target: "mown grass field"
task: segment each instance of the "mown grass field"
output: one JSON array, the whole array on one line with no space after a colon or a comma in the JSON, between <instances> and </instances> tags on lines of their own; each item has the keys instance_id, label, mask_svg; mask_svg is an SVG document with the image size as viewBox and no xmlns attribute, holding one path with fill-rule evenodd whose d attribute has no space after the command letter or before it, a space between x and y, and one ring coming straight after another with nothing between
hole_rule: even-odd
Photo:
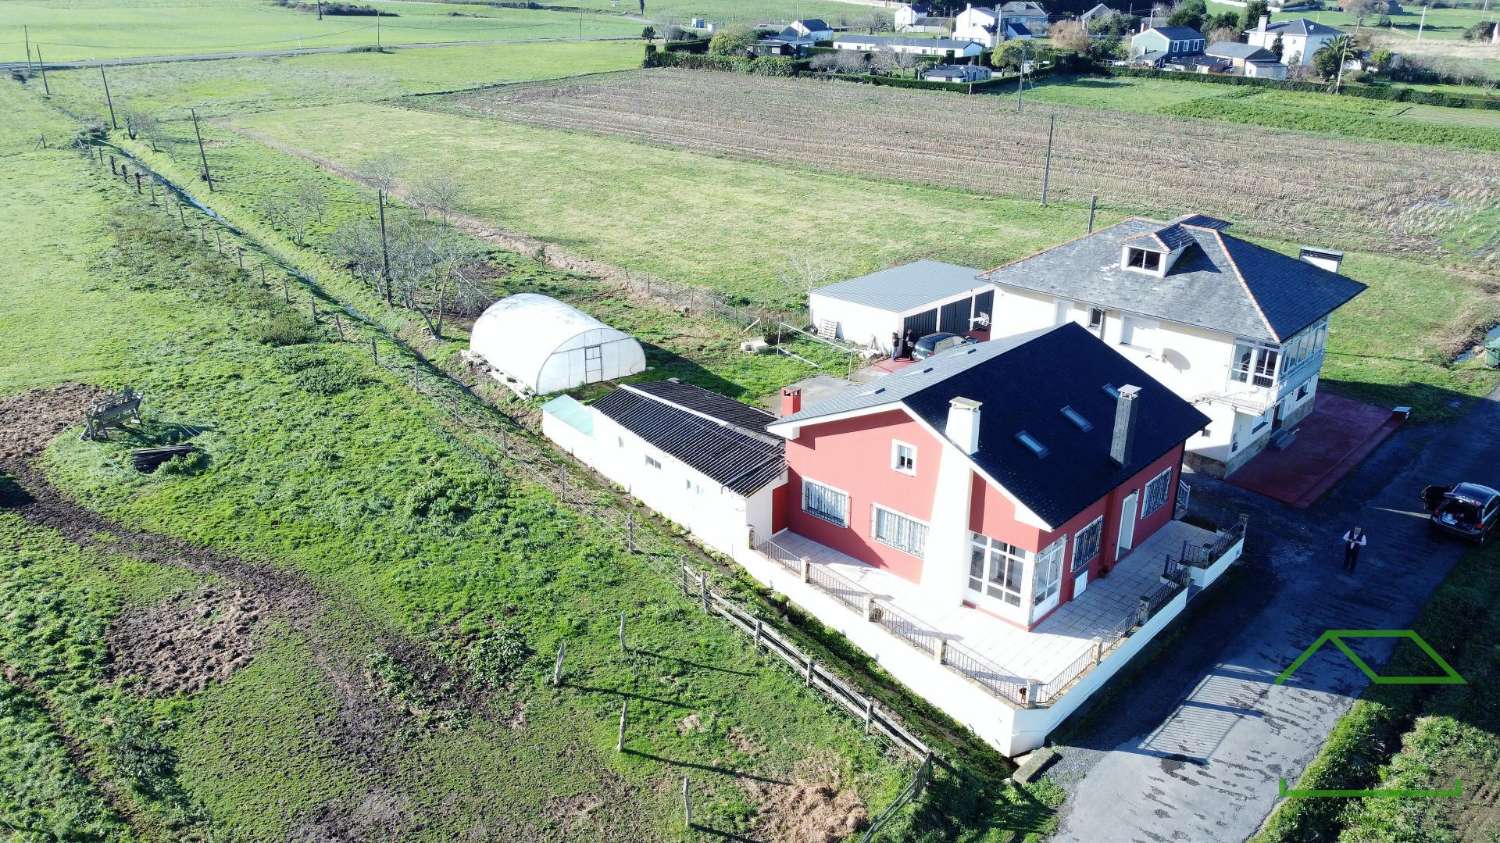
<instances>
[{"instance_id":1,"label":"mown grass field","mask_svg":"<svg viewBox=\"0 0 1500 843\"><path fill-rule=\"evenodd\" d=\"M189 108L197 108L200 117L232 115L246 112L374 100L410 94L611 71L640 65L642 44L632 41L589 41L568 43L484 45L402 49L385 52L338 53L204 62L188 62L120 66L109 70L110 91L119 112L140 111L158 115L160 120L187 120ZM107 116L102 83L96 70L52 71L47 77L55 104L75 113Z\"/></svg>"},{"instance_id":2,"label":"mown grass field","mask_svg":"<svg viewBox=\"0 0 1500 843\"><path fill-rule=\"evenodd\" d=\"M1359 98L1163 79L1120 77L1075 77L1044 81L1030 95L1044 102L1146 113L1200 118L1256 126L1290 129L1360 139L1443 146L1500 153L1500 110L1451 108Z\"/></svg>"},{"instance_id":3,"label":"mown grass field","mask_svg":"<svg viewBox=\"0 0 1500 843\"><path fill-rule=\"evenodd\" d=\"M31 43L41 47L45 60L52 61L327 47L375 46L377 38L375 16L325 16L320 22L313 13L279 6L262 0L68 0L64 2L0 1L0 61L25 61L24 27L29 28ZM370 0L367 4L395 14L379 19L379 41L385 45L467 41L511 41L578 38L585 37L639 35L642 25L613 14L586 14L472 4L414 2L410 0Z\"/></svg>"},{"instance_id":4,"label":"mown grass field","mask_svg":"<svg viewBox=\"0 0 1500 843\"><path fill-rule=\"evenodd\" d=\"M473 189L465 196L464 211L636 271L720 289L753 301L796 306L800 299L783 281L789 255L814 255L829 278L846 277L917 256L930 256L986 268L1072 237L1081 210L1064 206L1045 210L1030 202L800 171L791 180L805 191L796 202L782 202L778 193L789 180L786 169L641 145L594 137L584 153L567 133L505 123L424 114L404 123L374 118L380 107L349 107L251 116L232 125L297 145L317 143L318 154L352 168L380 148L400 149L412 178L437 170L459 174ZM1413 403L1424 417L1444 417L1459 411L1462 397L1486 394L1498 380L1493 372L1447 362L1478 329L1500 319L1500 303L1480 272L1387 256L1350 252L1344 271L1372 288L1340 312L1334 320L1325 377L1346 391L1383 404ZM292 172L313 173L311 165L232 133L218 133L219 158L246 199L271 188ZM354 136L342 128L357 123L390 125L381 135ZM631 213L600 217L597 208L631 208ZM947 223L963 218L964 234L956 237ZM1267 244L1294 253L1297 244L1270 240ZM703 262L703 244L713 244L714 261ZM727 345L725 362L733 367L734 353Z\"/></svg>"},{"instance_id":5,"label":"mown grass field","mask_svg":"<svg viewBox=\"0 0 1500 843\"><path fill-rule=\"evenodd\" d=\"M0 541L17 550L0 562L0 657L41 681L43 695L98 762L90 773L140 814L127 820L101 807L99 791L59 762L58 717L43 718L33 695L6 688L0 729L23 740L24 758L7 761L5 775L28 786L0 801L6 821L60 830L96 829L104 836L163 838L210 828L227 839L275 839L343 822L351 833L438 840L473 835L519 839L679 839L674 788L686 762L733 773L694 769L701 821L728 830L751 831L756 800L742 776L835 778L874 810L894 796L908 771L783 671L766 667L732 631L695 611L659 573L511 466L493 474L476 457L486 445L454 439L440 414L358 346L333 342L326 326L310 341L277 350L256 339L278 299L257 291L252 276L179 234L174 223L75 153L54 149L12 157L0 178L15 201L0 213L0 256L28 272L6 273L1 394L72 378L144 390L150 420L200 425L208 462L191 470L139 476L123 460L129 441L101 445L63 436L45 461L53 480L86 503L130 525L230 550L244 558L302 573L331 599L323 624L333 654L269 620L253 662L230 679L191 696L148 698L109 677L101 633L125 610L188 594L202 578L77 546L1 512ZM456 642L479 641L501 627L524 642L527 655L509 666L485 709L417 722L374 757L355 764L336 740L339 703L322 661L341 653L361 663L376 645L369 630L394 630L465 665ZM561 640L570 641L569 673L578 687L551 689L541 681ZM615 719L622 694L634 694L630 744L639 754L614 754ZM58 125L8 85L0 91L9 114ZM635 655L621 655L612 641L619 610L629 610ZM359 828L359 806L374 805L384 826ZM72 249L34 249L49 231L71 240ZM384 680L400 694L400 673ZM139 751L153 761L137 771Z\"/></svg>"}]
</instances>

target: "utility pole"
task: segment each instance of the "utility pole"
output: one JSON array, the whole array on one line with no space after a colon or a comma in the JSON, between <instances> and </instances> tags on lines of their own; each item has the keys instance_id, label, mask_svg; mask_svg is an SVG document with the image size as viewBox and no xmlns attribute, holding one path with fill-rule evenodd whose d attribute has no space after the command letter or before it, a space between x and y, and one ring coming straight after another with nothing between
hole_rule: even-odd
<instances>
[{"instance_id":1,"label":"utility pole","mask_svg":"<svg viewBox=\"0 0 1500 843\"><path fill-rule=\"evenodd\" d=\"M376 14L377 22L377 51L382 50L381 37L381 16L378 9Z\"/></svg>"},{"instance_id":2,"label":"utility pole","mask_svg":"<svg viewBox=\"0 0 1500 843\"><path fill-rule=\"evenodd\" d=\"M1088 233L1091 234L1094 229L1097 206L1097 193L1091 195L1091 200L1090 204L1088 228Z\"/></svg>"},{"instance_id":3,"label":"utility pole","mask_svg":"<svg viewBox=\"0 0 1500 843\"><path fill-rule=\"evenodd\" d=\"M1429 6L1423 5L1421 19L1419 23L1419 30L1416 41L1420 43L1425 27L1425 20Z\"/></svg>"},{"instance_id":4,"label":"utility pole","mask_svg":"<svg viewBox=\"0 0 1500 843\"><path fill-rule=\"evenodd\" d=\"M1046 208L1048 204L1048 195L1050 176L1050 166L1052 155L1053 141L1055 130L1055 114L1049 116L1049 130L1042 186L1041 205Z\"/></svg>"},{"instance_id":5,"label":"utility pole","mask_svg":"<svg viewBox=\"0 0 1500 843\"><path fill-rule=\"evenodd\" d=\"M44 86L44 93L50 97L50 88L47 79L44 61L41 52L39 44L37 50L37 65L39 69Z\"/></svg>"},{"instance_id":6,"label":"utility pole","mask_svg":"<svg viewBox=\"0 0 1500 843\"><path fill-rule=\"evenodd\" d=\"M26 48L27 64L28 70L32 70L32 53L29 41L29 26L23 26L23 30Z\"/></svg>"},{"instance_id":7,"label":"utility pole","mask_svg":"<svg viewBox=\"0 0 1500 843\"><path fill-rule=\"evenodd\" d=\"M317 0L316 7L317 5L317 20L320 21L323 19L323 15L321 3L321 0Z\"/></svg>"},{"instance_id":8,"label":"utility pole","mask_svg":"<svg viewBox=\"0 0 1500 843\"><path fill-rule=\"evenodd\" d=\"M111 96L104 67L101 63L100 71L111 119L111 124L113 129L118 130L118 125L112 103L112 98Z\"/></svg>"},{"instance_id":9,"label":"utility pole","mask_svg":"<svg viewBox=\"0 0 1500 843\"><path fill-rule=\"evenodd\" d=\"M206 159L206 154L195 109L189 109L191 113L198 145L200 152L200 159L203 170L203 176L207 183L211 193L214 192L213 180Z\"/></svg>"},{"instance_id":10,"label":"utility pole","mask_svg":"<svg viewBox=\"0 0 1500 843\"><path fill-rule=\"evenodd\" d=\"M392 299L390 268L386 233L385 212L384 191L378 191L379 225L381 237L382 271L386 304L390 306Z\"/></svg>"},{"instance_id":11,"label":"utility pole","mask_svg":"<svg viewBox=\"0 0 1500 843\"><path fill-rule=\"evenodd\" d=\"M1334 93L1339 93L1341 86L1344 67L1347 62L1349 45L1358 35L1360 26L1362 23L1363 15L1359 15L1356 19L1356 26L1353 34L1348 36L1344 36L1343 50L1341 50L1340 63L1336 76ZM1425 12L1426 7L1424 7L1424 16Z\"/></svg>"}]
</instances>

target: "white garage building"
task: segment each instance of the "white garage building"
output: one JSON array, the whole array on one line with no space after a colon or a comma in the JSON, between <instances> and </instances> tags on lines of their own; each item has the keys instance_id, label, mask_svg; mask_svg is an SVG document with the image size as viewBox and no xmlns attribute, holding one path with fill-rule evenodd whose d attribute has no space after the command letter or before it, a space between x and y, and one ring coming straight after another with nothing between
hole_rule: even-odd
<instances>
[{"instance_id":1,"label":"white garage building","mask_svg":"<svg viewBox=\"0 0 1500 843\"><path fill-rule=\"evenodd\" d=\"M600 381L614 380L645 370L645 354L639 343L632 337L554 298L525 292L499 300L486 309L472 328L470 350L482 357L503 381L525 393L546 394Z\"/></svg>"},{"instance_id":2,"label":"white garage building","mask_svg":"<svg viewBox=\"0 0 1500 843\"><path fill-rule=\"evenodd\" d=\"M831 334L848 343L891 353L893 334L905 335L910 330L916 339L939 330L988 340L994 299L994 286L978 278L979 269L929 260L920 260L816 289L809 293L810 320L822 336Z\"/></svg>"}]
</instances>

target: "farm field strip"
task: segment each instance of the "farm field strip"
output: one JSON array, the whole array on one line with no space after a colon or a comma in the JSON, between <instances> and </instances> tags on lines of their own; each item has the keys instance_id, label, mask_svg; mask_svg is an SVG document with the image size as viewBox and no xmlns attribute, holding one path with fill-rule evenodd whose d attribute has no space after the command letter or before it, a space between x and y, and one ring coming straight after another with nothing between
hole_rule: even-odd
<instances>
[{"instance_id":1,"label":"farm field strip","mask_svg":"<svg viewBox=\"0 0 1500 843\"><path fill-rule=\"evenodd\" d=\"M1050 116L1058 118L1050 185L1053 198L1078 203L1097 193L1109 205L1213 213L1262 235L1333 243L1379 251L1438 252L1443 238L1468 213L1500 205L1500 156L1379 143L1342 142L1338 157L1329 156L1328 139L1302 133L1159 116L1151 117L1063 106L1032 107L1019 116L1006 98L937 96L930 93L817 81L753 78L734 74L670 70L634 73L581 83L548 83L457 95L418 105L560 129L615 134L656 145L1002 195L1039 196Z\"/></svg>"},{"instance_id":2,"label":"farm field strip","mask_svg":"<svg viewBox=\"0 0 1500 843\"><path fill-rule=\"evenodd\" d=\"M168 4L146 0L75 0L65 3L6 0L0 4L0 17L6 37L0 43L0 61L26 61L22 27L28 27L32 48L40 46L49 62L163 55L180 55L310 47L375 46L378 27L374 16L326 16L320 21L312 11L282 7L264 0L179 0ZM458 3L370 0L364 4L376 6L391 14L380 18L378 39L384 45L463 41L525 40L638 35L642 25L617 14L567 12Z\"/></svg>"}]
</instances>

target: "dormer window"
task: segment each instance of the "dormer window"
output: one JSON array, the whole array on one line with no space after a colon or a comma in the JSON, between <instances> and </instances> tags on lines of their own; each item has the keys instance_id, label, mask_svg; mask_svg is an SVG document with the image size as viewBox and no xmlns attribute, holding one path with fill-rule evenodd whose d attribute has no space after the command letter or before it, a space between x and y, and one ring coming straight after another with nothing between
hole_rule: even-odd
<instances>
[{"instance_id":1,"label":"dormer window","mask_svg":"<svg viewBox=\"0 0 1500 843\"><path fill-rule=\"evenodd\" d=\"M1163 255L1159 252L1131 246L1126 248L1126 268L1141 270L1155 274L1160 274L1162 265Z\"/></svg>"}]
</instances>

